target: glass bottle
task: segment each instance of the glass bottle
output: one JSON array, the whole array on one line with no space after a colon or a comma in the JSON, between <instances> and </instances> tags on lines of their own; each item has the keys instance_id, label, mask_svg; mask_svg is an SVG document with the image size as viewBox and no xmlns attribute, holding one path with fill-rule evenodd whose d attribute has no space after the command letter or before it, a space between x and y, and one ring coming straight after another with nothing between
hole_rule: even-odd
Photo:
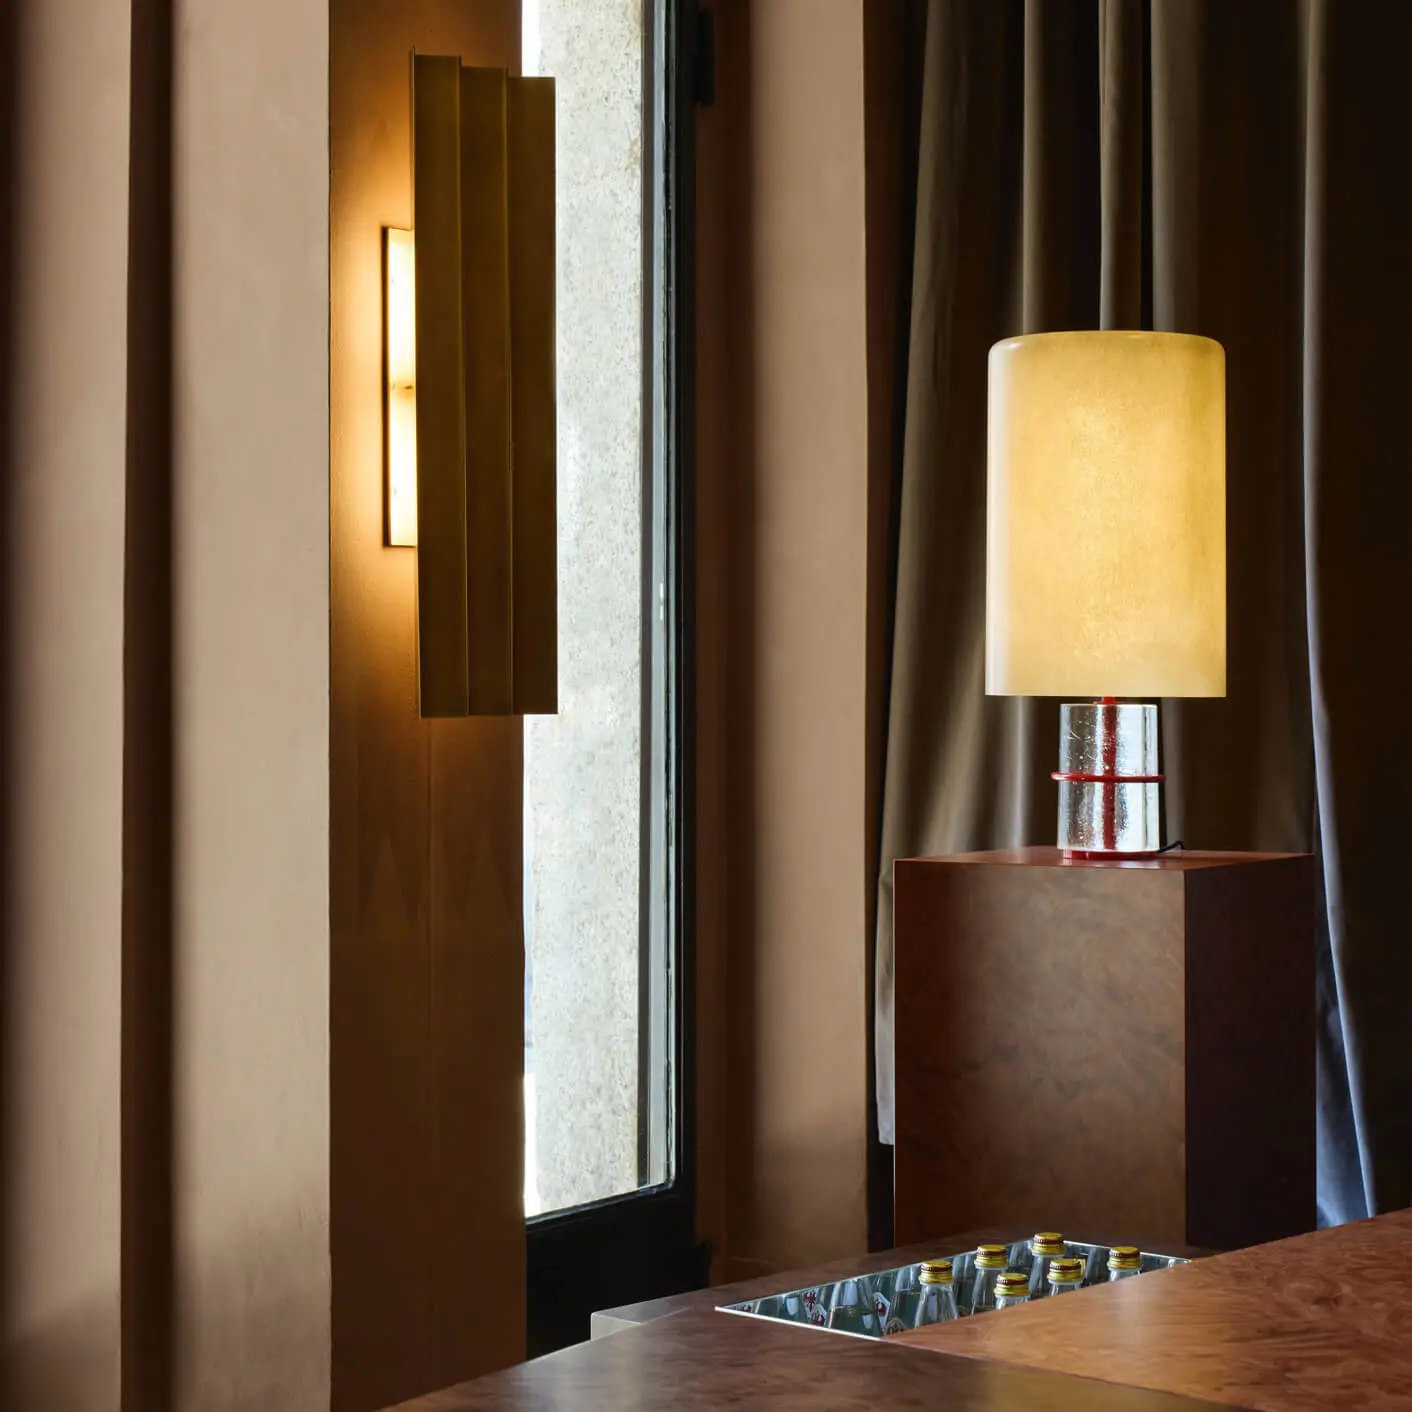
<instances>
[{"instance_id":1,"label":"glass bottle","mask_svg":"<svg viewBox=\"0 0 1412 1412\"><path fill-rule=\"evenodd\" d=\"M1115 1246L1110 1249L1107 1261L1107 1278L1109 1282L1141 1274L1141 1257L1139 1249L1133 1246Z\"/></svg>"},{"instance_id":2,"label":"glass bottle","mask_svg":"<svg viewBox=\"0 0 1412 1412\"><path fill-rule=\"evenodd\" d=\"M1000 1273L997 1278L994 1291L994 1308L999 1310L1028 1302L1031 1298L1028 1278L1024 1272L1007 1270Z\"/></svg>"},{"instance_id":3,"label":"glass bottle","mask_svg":"<svg viewBox=\"0 0 1412 1412\"><path fill-rule=\"evenodd\" d=\"M857 1279L849 1279L841 1282L836 1288L835 1297L828 1316L827 1327L833 1330L863 1335L875 1336L879 1333L876 1317L872 1309L871 1293L864 1289L864 1282Z\"/></svg>"},{"instance_id":4,"label":"glass bottle","mask_svg":"<svg viewBox=\"0 0 1412 1412\"><path fill-rule=\"evenodd\" d=\"M1047 1276L1048 1294L1054 1295L1082 1288L1084 1278L1084 1261L1078 1257L1063 1256L1049 1260Z\"/></svg>"},{"instance_id":5,"label":"glass bottle","mask_svg":"<svg viewBox=\"0 0 1412 1412\"><path fill-rule=\"evenodd\" d=\"M974 1272L966 1307L969 1314L984 1312L994 1307L995 1286L998 1275L1007 1267L1007 1247L999 1244L981 1244L977 1248L974 1260Z\"/></svg>"},{"instance_id":6,"label":"glass bottle","mask_svg":"<svg viewBox=\"0 0 1412 1412\"><path fill-rule=\"evenodd\" d=\"M893 1298L884 1329L886 1335L912 1328L921 1299L921 1290L919 1282L920 1265L908 1265L899 1270L893 1294Z\"/></svg>"},{"instance_id":7,"label":"glass bottle","mask_svg":"<svg viewBox=\"0 0 1412 1412\"><path fill-rule=\"evenodd\" d=\"M932 1324L953 1320L958 1317L952 1262L948 1259L925 1261L920 1276L920 1297L910 1327L919 1328Z\"/></svg>"},{"instance_id":8,"label":"glass bottle","mask_svg":"<svg viewBox=\"0 0 1412 1412\"><path fill-rule=\"evenodd\" d=\"M888 1271L880 1271L869 1276L864 1290L870 1306L876 1317L876 1332L880 1335L885 1333L897 1295L898 1272Z\"/></svg>"},{"instance_id":9,"label":"glass bottle","mask_svg":"<svg viewBox=\"0 0 1412 1412\"><path fill-rule=\"evenodd\" d=\"M1029 1271L1029 1292L1035 1298L1044 1297L1048 1292L1047 1284L1049 1267L1052 1260L1066 1256L1067 1249L1063 1236L1057 1232L1039 1232L1034 1235L1029 1245L1031 1260Z\"/></svg>"}]
</instances>

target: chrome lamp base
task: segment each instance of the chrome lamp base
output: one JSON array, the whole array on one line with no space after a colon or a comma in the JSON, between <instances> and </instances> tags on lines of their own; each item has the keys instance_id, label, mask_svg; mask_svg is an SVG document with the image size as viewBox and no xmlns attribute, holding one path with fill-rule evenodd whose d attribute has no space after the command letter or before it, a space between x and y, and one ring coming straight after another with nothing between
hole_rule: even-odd
<instances>
[{"instance_id":1,"label":"chrome lamp base","mask_svg":"<svg viewBox=\"0 0 1412 1412\"><path fill-rule=\"evenodd\" d=\"M1058 814L1058 845L1066 857L1089 859L1153 858L1160 850L1160 794L1158 712L1156 704L1122 703L1111 697L1095 702L1061 705L1060 767L1053 776L1059 783Z\"/></svg>"}]
</instances>

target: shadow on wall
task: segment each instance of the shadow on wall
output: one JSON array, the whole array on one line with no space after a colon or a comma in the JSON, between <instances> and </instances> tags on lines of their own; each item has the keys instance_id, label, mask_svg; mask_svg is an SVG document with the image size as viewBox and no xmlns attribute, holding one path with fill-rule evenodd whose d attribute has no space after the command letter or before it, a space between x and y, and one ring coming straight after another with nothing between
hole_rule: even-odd
<instances>
[{"instance_id":1,"label":"shadow on wall","mask_svg":"<svg viewBox=\"0 0 1412 1412\"><path fill-rule=\"evenodd\" d=\"M7 1325L3 1382L3 1406L8 1409L44 1409L48 1412L90 1412L94 1388L101 1385L118 1356L99 1331L111 1327L112 1293L99 1296L15 1337Z\"/></svg>"},{"instance_id":2,"label":"shadow on wall","mask_svg":"<svg viewBox=\"0 0 1412 1412\"><path fill-rule=\"evenodd\" d=\"M15 199L20 120L15 85L18 24L15 5L0 7L0 247L0 428L0 631L0 997L0 1406L64 1411L91 1406L93 1393L121 1364L123 1404L163 1412L172 1404L172 721L171 460L172 0L132 0L125 520L121 1117L121 1288L99 1290L61 1315L21 1327L10 1244L21 1214L14 1209L8 1147L18 1111L19 1061L10 1048L18 942L12 931L16 802L12 796L16 619L22 588L13 578L12 528L16 521L11 404L15 363ZM110 1346L115 1305L121 1308L121 1352Z\"/></svg>"},{"instance_id":3,"label":"shadow on wall","mask_svg":"<svg viewBox=\"0 0 1412 1412\"><path fill-rule=\"evenodd\" d=\"M754 1243L757 1019L754 922L757 888L752 829L738 827L757 786L756 695L756 517L755 294L751 236L754 225L750 9L735 2L716 5L717 103L699 113L697 196L700 208L720 215L697 223L697 395L695 488L697 635L696 649L697 977L701 1221L715 1248L711 1279L718 1282L761 1272Z\"/></svg>"},{"instance_id":4,"label":"shadow on wall","mask_svg":"<svg viewBox=\"0 0 1412 1412\"><path fill-rule=\"evenodd\" d=\"M9 537L12 486L10 441L12 382L12 322L13 170L14 166L16 5L0 4L0 576L0 707L0 1340L0 1405L11 1406L8 1336L10 1327L9 1256L10 1204L7 1160L9 1059L6 997L14 993L9 981L9 925L11 901L8 871L10 858L9 793L11 741L10 716L11 651L10 612L11 595Z\"/></svg>"},{"instance_id":5,"label":"shadow on wall","mask_svg":"<svg viewBox=\"0 0 1412 1412\"><path fill-rule=\"evenodd\" d=\"M202 1366L193 1358L180 1389L173 1388L169 1363L153 1371L144 1390L123 1393L122 1408L156 1412L161 1406L220 1407L230 1409L303 1409L309 1406L307 1385L294 1380L307 1365L307 1318L298 1273L278 1267L278 1252L296 1252L305 1246L308 1214L293 1206L252 1218L242 1231L229 1233L219 1245L187 1252L207 1309L240 1310L239 1323L223 1319L175 1331L189 1350L205 1340L235 1343L260 1352L243 1363L240 1383L204 1383ZM113 1291L98 1291L18 1333L7 1328L0 1406L7 1412L94 1412L94 1393L118 1358L98 1331L112 1327ZM261 1290L248 1285L250 1231L270 1253L272 1266ZM172 1343L162 1336L156 1350L163 1355ZM123 1343L130 1347L131 1333L124 1327Z\"/></svg>"},{"instance_id":6,"label":"shadow on wall","mask_svg":"<svg viewBox=\"0 0 1412 1412\"><path fill-rule=\"evenodd\" d=\"M174 851L173 570L173 0L133 0L128 269L126 496L124 534L121 1139L121 1370L123 1406L166 1412L173 1404L173 1185L175 1092L173 1062Z\"/></svg>"}]
</instances>

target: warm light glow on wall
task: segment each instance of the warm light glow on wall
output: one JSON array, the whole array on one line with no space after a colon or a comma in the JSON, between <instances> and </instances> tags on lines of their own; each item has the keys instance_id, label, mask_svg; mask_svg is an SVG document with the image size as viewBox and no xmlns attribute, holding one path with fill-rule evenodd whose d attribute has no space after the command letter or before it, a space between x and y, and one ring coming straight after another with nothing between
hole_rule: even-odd
<instances>
[{"instance_id":1,"label":"warm light glow on wall","mask_svg":"<svg viewBox=\"0 0 1412 1412\"><path fill-rule=\"evenodd\" d=\"M416 547L418 540L416 406L415 289L414 233L409 230L384 228L384 263L385 393L386 543L391 546Z\"/></svg>"}]
</instances>

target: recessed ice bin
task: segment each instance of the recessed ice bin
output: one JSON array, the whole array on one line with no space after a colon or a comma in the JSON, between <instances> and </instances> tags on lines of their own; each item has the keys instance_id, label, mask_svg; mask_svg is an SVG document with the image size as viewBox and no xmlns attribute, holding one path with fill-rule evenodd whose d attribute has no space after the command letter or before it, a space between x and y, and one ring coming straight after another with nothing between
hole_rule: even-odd
<instances>
[{"instance_id":1,"label":"recessed ice bin","mask_svg":"<svg viewBox=\"0 0 1412 1412\"><path fill-rule=\"evenodd\" d=\"M1027 1240L990 1248L989 1265L979 1269L976 1248L870 1274L863 1274L718 1307L724 1312L800 1324L855 1336L879 1338L940 1320L928 1310L936 1303L923 1297L928 1288L943 1281L945 1261L950 1261L955 1314L941 1317L972 1317L978 1283L990 1275L992 1287L1001 1274L1018 1271L1026 1276L1031 1298L1059 1297L1035 1263L1076 1257L1082 1264L1082 1279L1068 1288L1081 1288L1188 1263L1187 1257L1063 1240L1049 1252ZM1005 1313L1003 1295L1002 1307L977 1309L973 1313Z\"/></svg>"}]
</instances>

